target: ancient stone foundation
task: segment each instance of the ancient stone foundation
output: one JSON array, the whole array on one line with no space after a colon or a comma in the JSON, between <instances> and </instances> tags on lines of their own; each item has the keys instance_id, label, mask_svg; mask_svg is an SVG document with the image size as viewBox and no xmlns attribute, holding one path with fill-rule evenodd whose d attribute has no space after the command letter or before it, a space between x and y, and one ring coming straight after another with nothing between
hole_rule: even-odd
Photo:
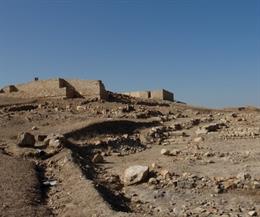
<instances>
[{"instance_id":1,"label":"ancient stone foundation","mask_svg":"<svg viewBox=\"0 0 260 217\"><path fill-rule=\"evenodd\" d=\"M163 90L159 90L151 91L151 98L154 99L159 99L171 101L174 101L174 94L166 90L162 89Z\"/></svg>"},{"instance_id":2,"label":"ancient stone foundation","mask_svg":"<svg viewBox=\"0 0 260 217\"><path fill-rule=\"evenodd\" d=\"M107 92L101 80L67 80L60 78L57 79L43 80L35 80L26 84L10 85L2 89L1 89L0 93L4 95L9 97L30 98L74 98L79 97L90 98L107 99Z\"/></svg>"},{"instance_id":3,"label":"ancient stone foundation","mask_svg":"<svg viewBox=\"0 0 260 217\"><path fill-rule=\"evenodd\" d=\"M174 101L174 94L166 90L162 89L160 90L146 91L142 91L126 92L122 94L127 95L129 95L128 96L140 98L147 99L152 99L163 100Z\"/></svg>"},{"instance_id":4,"label":"ancient stone foundation","mask_svg":"<svg viewBox=\"0 0 260 217\"><path fill-rule=\"evenodd\" d=\"M146 99L150 98L151 94L150 91L136 91L132 92L126 92L122 94L127 95L133 97L142 98L146 98Z\"/></svg>"}]
</instances>

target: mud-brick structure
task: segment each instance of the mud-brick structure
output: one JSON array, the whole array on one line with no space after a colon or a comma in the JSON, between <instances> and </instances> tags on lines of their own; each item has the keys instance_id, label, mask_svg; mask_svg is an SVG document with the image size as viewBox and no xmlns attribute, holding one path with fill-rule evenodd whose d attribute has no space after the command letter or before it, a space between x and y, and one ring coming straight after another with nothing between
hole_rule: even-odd
<instances>
[{"instance_id":1,"label":"mud-brick structure","mask_svg":"<svg viewBox=\"0 0 260 217\"><path fill-rule=\"evenodd\" d=\"M107 92L103 83L99 80L73 80L71 79L67 80L60 78L56 79L42 80L35 80L26 84L10 85L1 89L0 93L9 97L32 98L74 98L79 97L90 98L107 99Z\"/></svg>"},{"instance_id":2,"label":"mud-brick structure","mask_svg":"<svg viewBox=\"0 0 260 217\"><path fill-rule=\"evenodd\" d=\"M173 93L166 90L164 89L160 89L162 90L145 91L141 91L127 92L123 93L124 95L128 95L128 96L140 98L147 99L152 99L163 100L174 101L174 95Z\"/></svg>"}]
</instances>

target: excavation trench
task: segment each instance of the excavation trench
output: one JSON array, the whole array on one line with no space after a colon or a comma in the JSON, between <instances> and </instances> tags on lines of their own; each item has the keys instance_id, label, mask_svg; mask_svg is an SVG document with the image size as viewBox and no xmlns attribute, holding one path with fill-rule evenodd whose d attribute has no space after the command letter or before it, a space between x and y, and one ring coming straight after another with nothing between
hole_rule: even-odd
<instances>
[{"instance_id":1,"label":"excavation trench","mask_svg":"<svg viewBox=\"0 0 260 217\"><path fill-rule=\"evenodd\" d=\"M50 189L51 190L45 189L49 197L48 202L49 206L54 209L54 213L58 215L66 213L79 212L81 206L86 207L94 213L102 209L105 214L99 216L111 216L111 213L107 215L107 212L119 212L129 213L134 212L132 208L133 206L131 200L124 195L122 191L123 186L120 179L119 176L112 174L108 174L103 164L93 163L92 158L96 153L110 149L118 150L122 149L122 145L120 141L124 144L124 148L144 150L147 147L138 140L132 140L132 138L125 138L122 135L127 134L131 134L135 135L139 129L155 126L159 123L151 121L149 122L145 122L125 120L108 120L100 122L94 123L63 134L67 141L64 145L64 149L59 153L48 159L45 162L47 174L42 171L42 174L47 176L43 178L49 179L53 178L61 181L57 185L58 193L56 192L55 187ZM120 138L124 138L124 139L117 142L110 141L98 144L91 144L88 139L99 140L100 137L104 138L109 137ZM77 205L73 208L64 208L63 200L70 200L69 198L75 198L70 201L78 201L79 205ZM115 176L119 178L112 181L112 182L106 179L108 176L114 178ZM62 198L61 202L55 200L57 193L61 199ZM94 203L89 194L98 201ZM68 163L64 163L64 159L71 159L71 161L65 160ZM71 192L71 194L67 196L66 192ZM76 186L81 186L79 190ZM49 164L50 162L54 162L54 164ZM100 203L97 207L96 203Z\"/></svg>"},{"instance_id":2,"label":"excavation trench","mask_svg":"<svg viewBox=\"0 0 260 217\"><path fill-rule=\"evenodd\" d=\"M116 150L120 149L121 144L114 142L100 143L99 145L86 143L84 145L76 143L88 139L92 138L96 138L99 136L109 136L113 135L120 136L124 134L132 134L139 129L150 127L158 125L158 122L150 121L142 122L127 120L108 120L106 121L94 123L84 127L65 133L64 135L69 142L65 146L71 151L74 163L80 168L86 179L93 180L95 188L100 195L110 206L114 211L125 212L132 212L130 199L125 197L123 193L120 191L123 185L119 179L116 184L117 188L118 189L114 189L111 185L100 178L105 172L101 165L92 163L91 158L97 152L101 150L103 151L109 148L116 149ZM129 149L136 148L145 149L145 146L139 142L135 142L131 140L123 140L124 145L126 145Z\"/></svg>"},{"instance_id":3,"label":"excavation trench","mask_svg":"<svg viewBox=\"0 0 260 217\"><path fill-rule=\"evenodd\" d=\"M46 180L45 171L46 173L45 168L45 167L46 166L37 164L35 167L35 172L36 170L37 177L39 181L38 187L40 191L40 198L41 204L42 204L46 205L48 200L48 192L50 188L51 187L43 184Z\"/></svg>"},{"instance_id":4,"label":"excavation trench","mask_svg":"<svg viewBox=\"0 0 260 217\"><path fill-rule=\"evenodd\" d=\"M100 195L110 206L114 211L125 212L131 212L130 204L130 200L127 198L121 193L115 192L113 188L112 190L106 183L100 181L99 177L103 171L101 167L92 163L90 159L91 147L92 146L80 147L71 143L66 146L67 148L71 150L74 163L76 163L79 167L84 175L86 179L92 180L94 182L94 186L97 191ZM120 180L118 184L119 185L121 185Z\"/></svg>"},{"instance_id":5,"label":"excavation trench","mask_svg":"<svg viewBox=\"0 0 260 217\"><path fill-rule=\"evenodd\" d=\"M145 128L155 126L159 124L158 121L143 121L123 120L105 120L99 122L93 123L75 130L73 130L64 134L64 136L68 139L72 139L76 141L78 140L96 137L97 136L107 134L119 135L128 133L129 134L133 133L136 130L141 128Z\"/></svg>"}]
</instances>

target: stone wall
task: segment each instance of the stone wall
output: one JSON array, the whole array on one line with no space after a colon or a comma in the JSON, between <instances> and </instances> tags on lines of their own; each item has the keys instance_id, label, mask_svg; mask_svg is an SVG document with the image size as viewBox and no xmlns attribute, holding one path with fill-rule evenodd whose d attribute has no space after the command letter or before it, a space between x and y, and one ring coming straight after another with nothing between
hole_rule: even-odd
<instances>
[{"instance_id":1,"label":"stone wall","mask_svg":"<svg viewBox=\"0 0 260 217\"><path fill-rule=\"evenodd\" d=\"M147 99L150 98L150 91L136 91L132 92L126 92L122 94L127 95L132 97L143 98Z\"/></svg>"},{"instance_id":2,"label":"stone wall","mask_svg":"<svg viewBox=\"0 0 260 217\"><path fill-rule=\"evenodd\" d=\"M133 97L141 98L146 99L152 99L163 100L174 101L174 94L166 90L162 89L161 90L147 91L143 91L125 92L121 94L127 95Z\"/></svg>"},{"instance_id":3,"label":"stone wall","mask_svg":"<svg viewBox=\"0 0 260 217\"><path fill-rule=\"evenodd\" d=\"M166 100L170 101L174 101L174 94L170 92L163 89L161 90L159 90L151 91L151 98L153 99Z\"/></svg>"},{"instance_id":4,"label":"stone wall","mask_svg":"<svg viewBox=\"0 0 260 217\"><path fill-rule=\"evenodd\" d=\"M35 80L26 84L10 85L0 90L0 94L3 94L8 97L29 98L72 98L81 97L93 99L95 98L102 99L107 99L108 94L102 81L98 80L84 80L68 79L56 78L58 79L42 80ZM163 90L149 91L138 91L123 93L124 94L132 97L136 97L146 99L153 99L174 101L174 94L166 90L162 89Z\"/></svg>"},{"instance_id":5,"label":"stone wall","mask_svg":"<svg viewBox=\"0 0 260 217\"><path fill-rule=\"evenodd\" d=\"M107 93L104 86L102 82L97 80L67 80L60 78L57 79L43 80L38 80L30 82L25 84L11 85L4 88L2 94L10 97L29 98L68 98L81 97L90 98L107 99Z\"/></svg>"},{"instance_id":6,"label":"stone wall","mask_svg":"<svg viewBox=\"0 0 260 217\"><path fill-rule=\"evenodd\" d=\"M16 92L12 92L8 91L9 86L6 88L4 88L5 93L9 96L19 97L24 98L32 98L51 97L66 97L66 88L60 88L59 85L59 79L53 79L49 80L46 80L34 81L24 84L19 84L15 86L17 90Z\"/></svg>"},{"instance_id":7,"label":"stone wall","mask_svg":"<svg viewBox=\"0 0 260 217\"><path fill-rule=\"evenodd\" d=\"M68 83L73 87L74 87L77 92L82 96L86 98L93 98L106 99L107 97L107 93L103 84L102 81L98 80L67 80Z\"/></svg>"}]
</instances>

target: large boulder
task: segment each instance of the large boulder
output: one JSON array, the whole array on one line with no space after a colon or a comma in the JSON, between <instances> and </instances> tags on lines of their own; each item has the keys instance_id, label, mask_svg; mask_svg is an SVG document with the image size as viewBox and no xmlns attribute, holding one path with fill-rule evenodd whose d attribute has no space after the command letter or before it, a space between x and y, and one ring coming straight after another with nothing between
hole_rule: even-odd
<instances>
[{"instance_id":1,"label":"large boulder","mask_svg":"<svg viewBox=\"0 0 260 217\"><path fill-rule=\"evenodd\" d=\"M34 135L31 134L27 132L24 132L19 135L18 136L18 141L17 145L20 147L34 147L35 143L35 139Z\"/></svg>"},{"instance_id":2,"label":"large boulder","mask_svg":"<svg viewBox=\"0 0 260 217\"><path fill-rule=\"evenodd\" d=\"M149 173L149 167L147 166L138 165L134 165L127 168L124 172L124 174L123 181L125 185L130 185L142 182L143 181L146 179Z\"/></svg>"}]
</instances>

